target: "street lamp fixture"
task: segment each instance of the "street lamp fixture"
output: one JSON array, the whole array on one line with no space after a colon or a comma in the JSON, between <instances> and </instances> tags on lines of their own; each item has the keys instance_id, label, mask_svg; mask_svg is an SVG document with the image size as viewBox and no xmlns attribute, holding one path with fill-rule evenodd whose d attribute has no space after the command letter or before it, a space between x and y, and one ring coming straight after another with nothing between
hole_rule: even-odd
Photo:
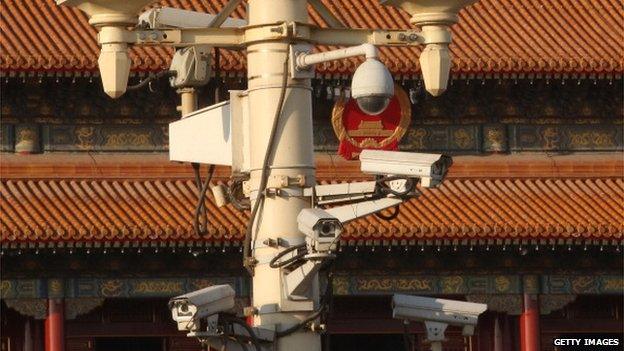
<instances>
[{"instance_id":1,"label":"street lamp fixture","mask_svg":"<svg viewBox=\"0 0 624 351\"><path fill-rule=\"evenodd\" d=\"M127 50L129 45L135 44L148 45L169 45L180 47L198 44L242 48L260 40L274 40L285 37L329 45L358 45L365 42L375 45L392 46L403 46L426 45L419 58L425 88L431 95L438 96L445 91L451 65L451 56L448 46L451 41L450 26L457 22L459 10L477 0L387 0L380 3L399 7L412 15L410 22L417 26L421 27L421 31L407 30L362 30L343 28L319 28L303 23L283 23L281 35L270 35L281 33L277 26L226 28L190 28L150 30L129 30L128 28L137 24L139 11L154 0L57 0L58 4L80 8L90 17L89 23L99 29L98 40L102 48L98 62L104 90L110 97L117 98L125 93L131 62Z\"/></svg>"},{"instance_id":2,"label":"street lamp fixture","mask_svg":"<svg viewBox=\"0 0 624 351\"><path fill-rule=\"evenodd\" d=\"M128 53L128 44L132 42L128 28L137 24L139 11L153 1L149 0L125 0L121 1L99 0L59 0L57 4L75 7L86 13L89 17L89 23L99 30L98 39L101 49L98 62L103 88L107 95L116 99L125 93L131 66L131 60Z\"/></svg>"}]
</instances>

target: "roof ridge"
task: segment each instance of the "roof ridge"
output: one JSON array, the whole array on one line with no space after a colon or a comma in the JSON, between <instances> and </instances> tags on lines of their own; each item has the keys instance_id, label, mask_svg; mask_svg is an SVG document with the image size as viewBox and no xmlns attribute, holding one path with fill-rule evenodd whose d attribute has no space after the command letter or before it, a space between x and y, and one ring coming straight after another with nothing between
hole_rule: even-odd
<instances>
[{"instance_id":1,"label":"roof ridge","mask_svg":"<svg viewBox=\"0 0 624 351\"><path fill-rule=\"evenodd\" d=\"M456 74L545 74L554 75L577 74L608 74L623 75L624 61L621 56L624 46L624 27L613 24L624 21L624 10L606 0L599 0L581 3L576 0L538 0L531 2L512 0L482 0L460 11L461 20L452 27L455 40L451 45L453 56L452 72ZM76 9L56 5L53 0L39 0L36 8L31 1L4 0L0 2L0 9L7 25L0 26L0 65L1 71L76 72L94 71L97 67L97 52L96 30L89 26L86 16ZM336 15L348 26L374 28L380 24L407 24L409 17L404 11L384 6L373 0L335 0L329 8L343 12ZM133 51L133 71L158 71L168 68L171 58L171 50L163 47L135 47ZM395 75L414 75L420 70L415 54L420 48L381 48L383 59ZM232 72L244 72L246 64L243 53L222 49L221 70ZM216 9L222 6L218 0L206 0L203 4L193 1L162 0L161 5L196 10ZM320 65L316 68L320 74L345 74L354 71L353 59L330 65ZM320 25L322 20L312 12L311 19L313 24ZM37 16L46 20L40 21Z\"/></svg>"},{"instance_id":2,"label":"roof ridge","mask_svg":"<svg viewBox=\"0 0 624 351\"><path fill-rule=\"evenodd\" d=\"M187 164L169 161L166 153L158 154L136 154L132 153L102 154L51 153L32 155L5 154L0 156L0 179L129 179L186 179L192 176L192 168ZM565 155L532 154L484 155L453 156L453 166L449 169L448 177L457 179L492 178L546 178L550 177L563 178L619 178L624 176L624 153L620 152L610 153L577 153ZM360 172L359 161L347 161L336 155L317 153L316 158L317 178L322 179L341 179L364 178L368 176ZM216 179L224 179L230 176L229 167L217 166L215 174Z\"/></svg>"}]
</instances>

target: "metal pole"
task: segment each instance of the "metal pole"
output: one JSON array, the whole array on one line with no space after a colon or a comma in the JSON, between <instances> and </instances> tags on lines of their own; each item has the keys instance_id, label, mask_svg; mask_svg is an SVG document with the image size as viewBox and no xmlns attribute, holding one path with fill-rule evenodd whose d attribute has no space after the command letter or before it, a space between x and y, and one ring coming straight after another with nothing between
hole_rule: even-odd
<instances>
[{"instance_id":1,"label":"metal pole","mask_svg":"<svg viewBox=\"0 0 624 351\"><path fill-rule=\"evenodd\" d=\"M366 43L353 47L352 47L313 54L305 54L297 57L297 67L307 67L318 63L363 55L367 58L378 58L377 48L371 44Z\"/></svg>"},{"instance_id":2,"label":"metal pole","mask_svg":"<svg viewBox=\"0 0 624 351\"><path fill-rule=\"evenodd\" d=\"M179 110L181 112L181 116L183 117L188 114L197 110L198 109L197 96L197 92L195 88L191 87L181 88L176 91L180 95L181 103Z\"/></svg>"},{"instance_id":3,"label":"metal pole","mask_svg":"<svg viewBox=\"0 0 624 351\"><path fill-rule=\"evenodd\" d=\"M253 256L258 261L253 278L252 304L259 312L254 318L254 325L266 325L281 324L286 327L298 323L311 313L311 311L296 311L284 312L281 308L281 283L279 270L270 268L268 262L279 250L262 244L266 239L282 237L292 245L304 242L304 236L299 232L296 218L301 209L310 207L310 199L299 197L266 196L257 216L252 239ZM285 40L256 42L247 47L248 85L248 96L251 114L250 123L251 165L250 182L256 190L260 181L262 167L281 90L284 68L284 63L288 55L289 43ZM305 177L306 187L315 183L312 129L311 85L309 79L289 79L282 112L270 161L271 167L269 176ZM287 21L308 23L307 4L305 0L250 0L248 10L249 26ZM276 350L318 351L322 348L319 334L301 330L277 340ZM314 302L318 307L318 277L314 277ZM292 190L302 189L298 186Z\"/></svg>"}]
</instances>

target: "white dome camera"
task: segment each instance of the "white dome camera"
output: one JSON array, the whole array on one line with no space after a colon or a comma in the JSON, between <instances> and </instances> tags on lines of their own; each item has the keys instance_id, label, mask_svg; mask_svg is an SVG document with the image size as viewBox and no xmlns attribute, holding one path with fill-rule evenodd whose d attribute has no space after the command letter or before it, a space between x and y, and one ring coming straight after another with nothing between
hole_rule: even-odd
<instances>
[{"instance_id":1,"label":"white dome camera","mask_svg":"<svg viewBox=\"0 0 624 351\"><path fill-rule=\"evenodd\" d=\"M353 76L351 87L351 95L356 101L360 109L364 112L371 115L377 115L381 113L385 110L394 94L394 84L392 76L385 65L375 58L367 58L365 62L358 67Z\"/></svg>"}]
</instances>

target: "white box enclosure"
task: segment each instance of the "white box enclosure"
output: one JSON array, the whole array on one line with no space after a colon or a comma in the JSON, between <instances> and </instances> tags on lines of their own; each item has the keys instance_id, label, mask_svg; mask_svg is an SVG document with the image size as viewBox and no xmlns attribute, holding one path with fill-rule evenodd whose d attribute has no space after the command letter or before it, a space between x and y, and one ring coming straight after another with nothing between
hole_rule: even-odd
<instances>
[{"instance_id":1,"label":"white box enclosure","mask_svg":"<svg viewBox=\"0 0 624 351\"><path fill-rule=\"evenodd\" d=\"M206 107L184 116L179 120L169 124L169 149L170 160L175 161L210 164L232 166L232 173L246 172L249 168L249 143L248 139L249 133L246 131L249 127L247 99L245 92L239 91L230 91L230 100Z\"/></svg>"}]
</instances>

